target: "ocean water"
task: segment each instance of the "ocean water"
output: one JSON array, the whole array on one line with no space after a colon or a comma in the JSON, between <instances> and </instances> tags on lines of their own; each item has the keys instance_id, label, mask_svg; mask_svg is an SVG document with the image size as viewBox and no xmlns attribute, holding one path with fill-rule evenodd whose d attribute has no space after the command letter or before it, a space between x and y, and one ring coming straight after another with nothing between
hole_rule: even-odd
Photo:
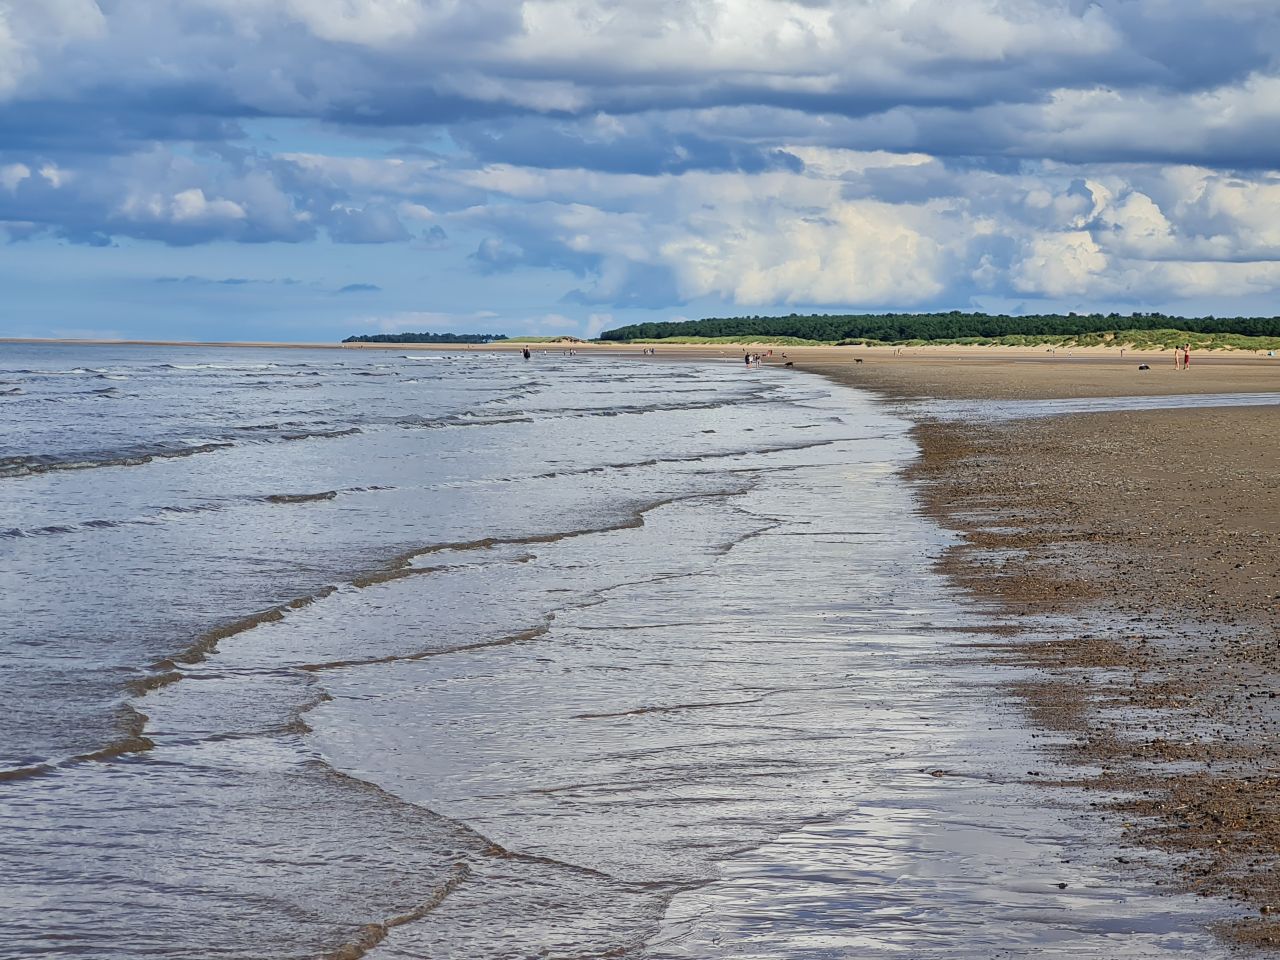
<instances>
[{"instance_id":1,"label":"ocean water","mask_svg":"<svg viewBox=\"0 0 1280 960\"><path fill-rule=\"evenodd\" d=\"M897 472L916 455L907 423L858 393L791 370L586 356L354 351L3 346L0 356L0 690L0 957L138 958L1213 957L1203 925L1221 914L1211 902L1155 893L1138 868L1115 863L1118 825L1096 820L1065 791L1044 792L1029 775L1054 773L975 649L991 621L932 570L949 537L923 517Z\"/></svg>"}]
</instances>

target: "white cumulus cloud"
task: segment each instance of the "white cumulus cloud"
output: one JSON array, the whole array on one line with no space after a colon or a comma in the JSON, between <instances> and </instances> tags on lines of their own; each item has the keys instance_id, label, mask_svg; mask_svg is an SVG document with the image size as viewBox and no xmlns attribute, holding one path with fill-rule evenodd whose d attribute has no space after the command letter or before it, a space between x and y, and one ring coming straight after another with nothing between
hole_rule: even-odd
<instances>
[{"instance_id":1,"label":"white cumulus cloud","mask_svg":"<svg viewBox=\"0 0 1280 960\"><path fill-rule=\"evenodd\" d=\"M0 185L11 191L15 191L20 183L31 177L31 170L27 165L20 163L8 164L0 167Z\"/></svg>"}]
</instances>

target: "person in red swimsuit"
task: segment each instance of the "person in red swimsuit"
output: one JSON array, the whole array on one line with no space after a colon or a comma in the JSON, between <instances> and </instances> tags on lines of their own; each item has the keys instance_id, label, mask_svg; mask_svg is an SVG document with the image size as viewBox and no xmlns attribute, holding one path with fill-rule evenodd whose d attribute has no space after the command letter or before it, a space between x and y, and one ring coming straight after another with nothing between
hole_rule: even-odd
<instances>
[{"instance_id":1,"label":"person in red swimsuit","mask_svg":"<svg viewBox=\"0 0 1280 960\"><path fill-rule=\"evenodd\" d=\"M1185 345L1183 353L1183 369L1185 370L1189 368L1190 360L1190 345L1189 343Z\"/></svg>"}]
</instances>

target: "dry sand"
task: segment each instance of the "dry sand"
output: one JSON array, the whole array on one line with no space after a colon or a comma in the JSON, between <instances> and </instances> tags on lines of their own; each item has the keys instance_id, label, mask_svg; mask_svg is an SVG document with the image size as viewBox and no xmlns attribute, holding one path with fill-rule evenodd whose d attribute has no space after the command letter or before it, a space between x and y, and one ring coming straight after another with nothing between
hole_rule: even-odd
<instances>
[{"instance_id":1,"label":"dry sand","mask_svg":"<svg viewBox=\"0 0 1280 960\"><path fill-rule=\"evenodd\" d=\"M992 600L1025 636L991 650L996 661L1033 667L1038 678L1015 689L1033 722L1065 736L1064 755L1080 772L1069 785L1095 791L1100 817L1121 818L1129 843L1171 851L1177 872L1157 882L1240 900L1242 919L1219 932L1232 942L1266 948L1280 945L1280 708L1280 407L1223 408L1087 414L999 423L922 422L915 429L923 454L911 473L931 514L964 536L942 561L944 571L977 595ZM1013 360L911 358L861 364L806 362L803 366L894 398L1033 398L1280 390L1280 362L1194 357L1190 372L1161 366L1140 373L1128 359ZM1128 863L1133 853L1119 848L1115 859Z\"/></svg>"}]
</instances>

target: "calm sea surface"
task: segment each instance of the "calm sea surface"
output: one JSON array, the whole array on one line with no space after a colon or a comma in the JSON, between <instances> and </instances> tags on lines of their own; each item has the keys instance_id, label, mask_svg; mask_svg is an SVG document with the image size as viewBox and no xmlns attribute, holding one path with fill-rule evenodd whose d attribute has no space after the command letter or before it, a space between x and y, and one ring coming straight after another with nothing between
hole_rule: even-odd
<instances>
[{"instance_id":1,"label":"calm sea surface","mask_svg":"<svg viewBox=\"0 0 1280 960\"><path fill-rule=\"evenodd\" d=\"M396 352L0 346L0 957L326 958L1149 957L1214 955L1200 928L1209 905L1149 891L1114 862L1107 828L1025 782L1027 771L1052 769L992 689L997 677L967 652L987 622L932 571L948 536L919 515L897 472L916 455L904 422L857 394L808 375L725 362L684 363L481 352L404 356Z\"/></svg>"}]
</instances>

